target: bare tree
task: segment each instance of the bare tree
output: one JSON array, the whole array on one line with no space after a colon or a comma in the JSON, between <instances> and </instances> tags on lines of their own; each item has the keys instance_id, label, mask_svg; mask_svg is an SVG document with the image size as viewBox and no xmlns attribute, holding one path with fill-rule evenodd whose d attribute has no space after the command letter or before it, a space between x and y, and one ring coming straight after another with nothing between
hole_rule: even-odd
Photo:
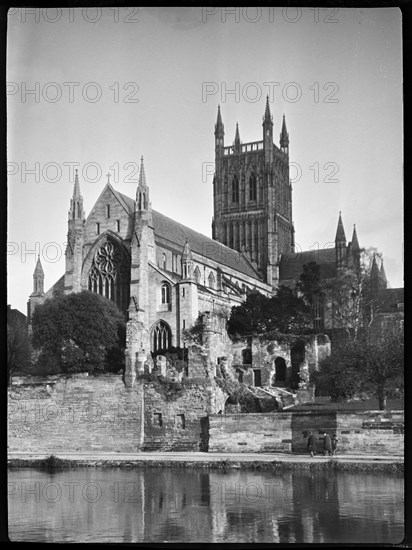
<instances>
[{"instance_id":1,"label":"bare tree","mask_svg":"<svg viewBox=\"0 0 412 550\"><path fill-rule=\"evenodd\" d=\"M371 282L371 269L374 256L382 256L375 249L371 248L366 250L362 250L359 256L359 263L339 268L337 277L327 282L325 286L325 294L328 300L331 305L330 312L334 328L339 328L345 331L349 340L353 341L357 339L359 334L360 329L370 324L371 318L370 314L374 301Z\"/></svg>"}]
</instances>

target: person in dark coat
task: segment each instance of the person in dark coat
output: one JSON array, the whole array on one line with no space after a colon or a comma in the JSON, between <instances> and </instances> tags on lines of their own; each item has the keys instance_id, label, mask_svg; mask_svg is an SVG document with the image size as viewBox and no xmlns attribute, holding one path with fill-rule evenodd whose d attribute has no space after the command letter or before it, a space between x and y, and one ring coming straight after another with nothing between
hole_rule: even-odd
<instances>
[{"instance_id":1,"label":"person in dark coat","mask_svg":"<svg viewBox=\"0 0 412 550\"><path fill-rule=\"evenodd\" d=\"M312 432L309 432L309 435L307 441L307 448L310 452L310 456L313 457L315 454L316 456L316 439Z\"/></svg>"},{"instance_id":2,"label":"person in dark coat","mask_svg":"<svg viewBox=\"0 0 412 550\"><path fill-rule=\"evenodd\" d=\"M324 436L323 446L324 456L330 455L329 456L333 455L332 454L332 446L331 439L328 433L326 432L325 431Z\"/></svg>"},{"instance_id":3,"label":"person in dark coat","mask_svg":"<svg viewBox=\"0 0 412 550\"><path fill-rule=\"evenodd\" d=\"M332 436L331 442L332 444L332 454L335 455L337 450L338 438L336 433L335 432Z\"/></svg>"}]
</instances>

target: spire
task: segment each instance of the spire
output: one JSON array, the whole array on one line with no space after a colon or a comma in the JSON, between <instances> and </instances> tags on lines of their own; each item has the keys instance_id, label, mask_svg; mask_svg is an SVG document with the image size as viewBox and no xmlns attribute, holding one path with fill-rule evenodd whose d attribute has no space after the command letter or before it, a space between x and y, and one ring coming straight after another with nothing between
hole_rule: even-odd
<instances>
[{"instance_id":1,"label":"spire","mask_svg":"<svg viewBox=\"0 0 412 550\"><path fill-rule=\"evenodd\" d=\"M217 121L215 125L215 134L217 137L218 133L220 135L224 134L224 126L222 120L220 108L220 105L218 105L218 108Z\"/></svg>"},{"instance_id":2,"label":"spire","mask_svg":"<svg viewBox=\"0 0 412 550\"><path fill-rule=\"evenodd\" d=\"M283 152L288 152L289 142L289 135L287 131L285 119L285 115L283 115L282 130L281 129L280 140L280 144L281 150L285 151Z\"/></svg>"},{"instance_id":3,"label":"spire","mask_svg":"<svg viewBox=\"0 0 412 550\"><path fill-rule=\"evenodd\" d=\"M235 151L241 152L240 151L240 144L241 146L239 131L238 123L236 123L236 129L235 136L234 147Z\"/></svg>"},{"instance_id":4,"label":"spire","mask_svg":"<svg viewBox=\"0 0 412 550\"><path fill-rule=\"evenodd\" d=\"M73 198L80 198L81 196L80 192L80 188L78 176L78 169L75 169L75 178L74 185Z\"/></svg>"},{"instance_id":5,"label":"spire","mask_svg":"<svg viewBox=\"0 0 412 550\"><path fill-rule=\"evenodd\" d=\"M139 177L139 181L138 185L141 187L147 187L145 172L144 167L144 160L142 155L141 158L141 163Z\"/></svg>"},{"instance_id":6,"label":"spire","mask_svg":"<svg viewBox=\"0 0 412 550\"><path fill-rule=\"evenodd\" d=\"M266 106L264 118L263 120L267 123L267 122L272 123L272 116L270 110L269 101L269 97L267 94L266 102Z\"/></svg>"},{"instance_id":7,"label":"spire","mask_svg":"<svg viewBox=\"0 0 412 550\"><path fill-rule=\"evenodd\" d=\"M83 207L83 200L82 196L80 192L80 188L78 175L78 171L79 170L75 169L75 176L73 194L70 204L69 216L69 220L73 220L78 219L82 220L85 219L85 213Z\"/></svg>"},{"instance_id":8,"label":"spire","mask_svg":"<svg viewBox=\"0 0 412 550\"><path fill-rule=\"evenodd\" d=\"M382 259L380 271L380 276L382 281L385 285L385 287L386 289L387 281L386 275L384 267L383 259Z\"/></svg>"},{"instance_id":9,"label":"spire","mask_svg":"<svg viewBox=\"0 0 412 550\"><path fill-rule=\"evenodd\" d=\"M235 142L240 142L239 130L238 123L236 123L236 129L235 138Z\"/></svg>"},{"instance_id":10,"label":"spire","mask_svg":"<svg viewBox=\"0 0 412 550\"><path fill-rule=\"evenodd\" d=\"M378 278L380 273L379 272L378 265L377 267L376 255L374 254L372 262L371 271L371 278Z\"/></svg>"},{"instance_id":11,"label":"spire","mask_svg":"<svg viewBox=\"0 0 412 550\"><path fill-rule=\"evenodd\" d=\"M356 225L354 224L352 239L352 250L355 252L359 252L360 250L356 229Z\"/></svg>"},{"instance_id":12,"label":"spire","mask_svg":"<svg viewBox=\"0 0 412 550\"><path fill-rule=\"evenodd\" d=\"M33 291L32 295L40 295L44 294L44 273L40 259L40 255L38 257L35 269L33 275Z\"/></svg>"},{"instance_id":13,"label":"spire","mask_svg":"<svg viewBox=\"0 0 412 550\"><path fill-rule=\"evenodd\" d=\"M147 184L144 166L143 156L141 156L141 163L140 168L138 185L136 193L136 209L140 211L145 210L150 210L149 197L149 188Z\"/></svg>"},{"instance_id":14,"label":"spire","mask_svg":"<svg viewBox=\"0 0 412 550\"><path fill-rule=\"evenodd\" d=\"M344 242L346 245L346 238L345 234L341 215L341 210L339 213L339 217L336 235L335 239L335 243L341 242L340 243Z\"/></svg>"},{"instance_id":15,"label":"spire","mask_svg":"<svg viewBox=\"0 0 412 550\"><path fill-rule=\"evenodd\" d=\"M38 257L36 265L33 276L38 277L36 276L40 276L44 277L44 273L41 262L40 257L40 255L38 255Z\"/></svg>"}]
</instances>

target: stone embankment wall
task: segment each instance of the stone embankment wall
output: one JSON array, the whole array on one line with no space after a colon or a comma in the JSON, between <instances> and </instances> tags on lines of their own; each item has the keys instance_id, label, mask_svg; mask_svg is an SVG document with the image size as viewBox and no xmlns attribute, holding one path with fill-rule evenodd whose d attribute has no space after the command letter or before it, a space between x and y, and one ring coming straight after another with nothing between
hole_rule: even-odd
<instances>
[{"instance_id":1,"label":"stone embankment wall","mask_svg":"<svg viewBox=\"0 0 412 550\"><path fill-rule=\"evenodd\" d=\"M311 430L319 437L319 452L322 448L322 432L337 433L339 440L339 453L403 454L403 411L319 412L301 412L224 414L227 394L205 379L187 384L183 392L167 394L166 390L150 383L135 382L133 388L127 388L119 375L92 377L77 375L70 377L40 377L15 379L8 393L8 450L45 453L103 451L119 452L162 451L278 452L306 452L307 433Z\"/></svg>"},{"instance_id":2,"label":"stone embankment wall","mask_svg":"<svg viewBox=\"0 0 412 550\"><path fill-rule=\"evenodd\" d=\"M70 378L55 377L18 378L8 392L8 443L10 451L26 451L54 453L61 451L121 451L126 452L139 450L141 446L142 385L135 385L132 390L126 388L120 376L88 377L84 375L77 375Z\"/></svg>"},{"instance_id":3,"label":"stone embankment wall","mask_svg":"<svg viewBox=\"0 0 412 550\"><path fill-rule=\"evenodd\" d=\"M24 451L45 453L103 451L117 452L162 451L190 451L207 450L208 432L208 415L223 411L227 396L219 387L210 385L206 380L202 383L193 383L185 387L184 391L168 397L156 385L136 381L133 388L127 388L119 375L92 377L76 375L71 377L28 377L14 378L8 393L8 447L10 451Z\"/></svg>"},{"instance_id":4,"label":"stone embankment wall","mask_svg":"<svg viewBox=\"0 0 412 550\"><path fill-rule=\"evenodd\" d=\"M393 455L403 453L404 445L404 437L403 433L404 419L403 411L370 411L348 412L341 411L337 412L291 412L258 414L254 413L248 414L213 415L209 416L209 452L289 452L306 453L307 436L310 430L318 437L318 452L322 452L323 438L324 431L338 436L338 453L364 453Z\"/></svg>"}]
</instances>

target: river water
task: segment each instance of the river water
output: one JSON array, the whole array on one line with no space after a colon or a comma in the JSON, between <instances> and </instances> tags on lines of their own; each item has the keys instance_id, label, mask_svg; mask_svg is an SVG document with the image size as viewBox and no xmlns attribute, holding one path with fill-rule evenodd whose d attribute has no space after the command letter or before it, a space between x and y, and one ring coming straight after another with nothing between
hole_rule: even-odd
<instances>
[{"instance_id":1,"label":"river water","mask_svg":"<svg viewBox=\"0 0 412 550\"><path fill-rule=\"evenodd\" d=\"M165 468L124 469L80 468L51 472L32 469L9 470L8 477L9 538L14 541L61 542L181 542L294 543L400 543L403 538L403 478L382 474L295 471L280 473L239 470L220 470Z\"/></svg>"}]
</instances>

